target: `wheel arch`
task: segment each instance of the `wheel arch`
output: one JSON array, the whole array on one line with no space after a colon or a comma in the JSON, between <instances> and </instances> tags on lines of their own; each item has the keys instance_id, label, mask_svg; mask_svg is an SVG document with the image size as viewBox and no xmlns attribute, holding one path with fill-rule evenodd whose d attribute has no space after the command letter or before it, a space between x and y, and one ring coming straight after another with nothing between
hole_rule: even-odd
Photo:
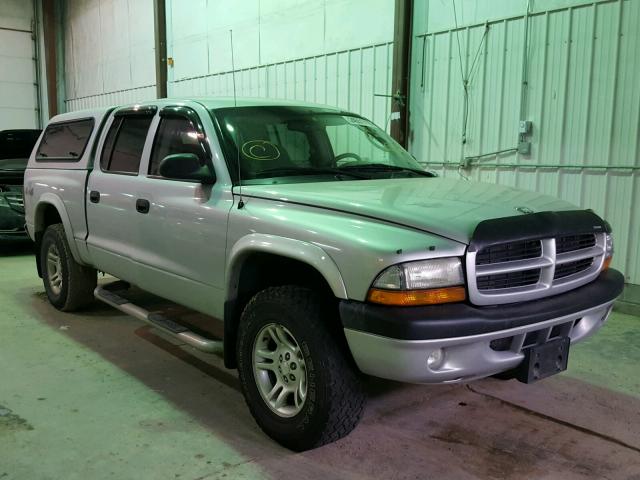
<instances>
[{"instance_id":1,"label":"wheel arch","mask_svg":"<svg viewBox=\"0 0 640 480\"><path fill-rule=\"evenodd\" d=\"M239 319L245 304L255 293L267 287L288 284L295 284L320 289L335 298L342 299L348 298L346 288L338 267L330 256L320 247L311 243L288 238L262 234L250 234L239 240L231 249L226 271L226 293L224 309L224 347L225 367L236 368L236 353L235 348Z\"/></svg>"},{"instance_id":2,"label":"wheel arch","mask_svg":"<svg viewBox=\"0 0 640 480\"><path fill-rule=\"evenodd\" d=\"M41 278L42 275L40 261L40 245L46 228L50 225L58 223L62 223L72 256L77 262L82 264L77 246L74 240L72 225L63 202L58 196L47 193L42 196L38 202L34 210L34 221L33 226L34 240L36 244L36 254L38 273Z\"/></svg>"}]
</instances>

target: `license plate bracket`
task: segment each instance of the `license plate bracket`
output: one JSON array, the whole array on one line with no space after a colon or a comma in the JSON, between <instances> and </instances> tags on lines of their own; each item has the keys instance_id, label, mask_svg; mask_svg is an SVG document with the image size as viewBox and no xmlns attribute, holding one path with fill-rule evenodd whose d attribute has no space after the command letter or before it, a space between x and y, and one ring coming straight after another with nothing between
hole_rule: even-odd
<instances>
[{"instance_id":1,"label":"license plate bracket","mask_svg":"<svg viewBox=\"0 0 640 480\"><path fill-rule=\"evenodd\" d=\"M529 347L523 350L525 357L523 361L518 368L516 378L523 383L531 383L543 379L561 372L567 369L570 344L570 337L562 337L551 340L539 345Z\"/></svg>"}]
</instances>

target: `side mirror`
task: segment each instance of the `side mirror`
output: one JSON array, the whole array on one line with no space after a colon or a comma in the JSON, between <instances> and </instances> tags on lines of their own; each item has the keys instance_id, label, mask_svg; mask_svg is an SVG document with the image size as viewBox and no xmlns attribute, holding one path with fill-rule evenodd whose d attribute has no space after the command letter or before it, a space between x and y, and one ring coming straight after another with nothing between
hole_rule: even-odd
<instances>
[{"instance_id":1,"label":"side mirror","mask_svg":"<svg viewBox=\"0 0 640 480\"><path fill-rule=\"evenodd\" d=\"M165 157L160 163L158 171L163 177L171 179L198 181L202 183L210 184L214 183L215 178L207 165L202 166L197 155L190 153L182 153L178 154L173 154Z\"/></svg>"}]
</instances>

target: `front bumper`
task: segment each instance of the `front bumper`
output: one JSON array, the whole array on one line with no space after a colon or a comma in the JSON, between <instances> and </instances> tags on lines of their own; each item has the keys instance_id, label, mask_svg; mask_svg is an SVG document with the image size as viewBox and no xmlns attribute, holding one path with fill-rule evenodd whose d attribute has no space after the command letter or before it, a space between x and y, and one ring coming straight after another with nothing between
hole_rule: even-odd
<instances>
[{"instance_id":1,"label":"front bumper","mask_svg":"<svg viewBox=\"0 0 640 480\"><path fill-rule=\"evenodd\" d=\"M560 336L568 336L573 344L586 338L600 328L608 317L615 299L622 291L625 282L621 273L609 269L591 283L567 293L535 301L491 307L476 307L465 304L454 304L411 308L385 307L344 300L339 307L348 344L357 365L363 373L384 378L414 383L452 383L473 380L509 370L518 366L524 358L523 349ZM427 361L431 353L442 349L442 360L429 367Z\"/></svg>"}]
</instances>

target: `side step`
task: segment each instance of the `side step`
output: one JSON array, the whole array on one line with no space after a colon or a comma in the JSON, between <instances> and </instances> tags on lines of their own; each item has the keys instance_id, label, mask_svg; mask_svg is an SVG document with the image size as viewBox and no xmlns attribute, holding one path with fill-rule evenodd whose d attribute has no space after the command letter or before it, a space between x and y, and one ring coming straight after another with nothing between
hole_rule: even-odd
<instances>
[{"instance_id":1,"label":"side step","mask_svg":"<svg viewBox=\"0 0 640 480\"><path fill-rule=\"evenodd\" d=\"M118 281L102 286L98 286L94 291L95 298L162 331L167 334L203 352L221 355L223 354L223 342L219 340L213 340L202 336L190 330L186 327L160 314L150 312L134 304L115 292L129 288L129 284L122 281Z\"/></svg>"}]
</instances>

